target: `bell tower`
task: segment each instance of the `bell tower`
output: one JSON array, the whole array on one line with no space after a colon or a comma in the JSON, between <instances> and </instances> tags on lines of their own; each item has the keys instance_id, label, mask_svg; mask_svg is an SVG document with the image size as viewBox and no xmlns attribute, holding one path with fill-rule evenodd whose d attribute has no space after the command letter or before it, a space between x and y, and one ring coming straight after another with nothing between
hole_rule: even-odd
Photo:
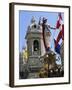
<instances>
[{"instance_id":1,"label":"bell tower","mask_svg":"<svg viewBox=\"0 0 72 90\"><path fill-rule=\"evenodd\" d=\"M32 23L28 26L27 30L26 37L25 37L27 41L27 45L28 57L28 65L30 70L39 70L41 67L42 66L40 60L40 56L44 54L45 52L44 44L43 43L42 30L42 26L37 23L34 17L32 17L31 22Z\"/></svg>"}]
</instances>

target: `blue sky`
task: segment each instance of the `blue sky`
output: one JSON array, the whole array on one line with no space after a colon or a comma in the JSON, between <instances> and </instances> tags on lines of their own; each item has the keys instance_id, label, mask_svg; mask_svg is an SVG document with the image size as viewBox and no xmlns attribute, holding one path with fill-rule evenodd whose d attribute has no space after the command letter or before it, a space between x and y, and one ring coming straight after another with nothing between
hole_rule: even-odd
<instances>
[{"instance_id":1,"label":"blue sky","mask_svg":"<svg viewBox=\"0 0 72 90\"><path fill-rule=\"evenodd\" d=\"M19 13L19 51L22 51L22 47L25 47L26 46L26 42L25 37L28 25L32 24L31 23L31 19L33 15L38 23L40 17L46 17L48 19L47 23L54 27L55 27L58 16L58 12L46 12L32 11L28 11L20 10ZM51 48L54 49L54 43L53 39L55 38L55 40L59 32L59 30L54 31L53 29L51 30L50 30L52 35L51 38L52 38L51 43ZM64 20L64 15L62 12L62 16ZM60 40L60 42L61 42L61 41Z\"/></svg>"}]
</instances>

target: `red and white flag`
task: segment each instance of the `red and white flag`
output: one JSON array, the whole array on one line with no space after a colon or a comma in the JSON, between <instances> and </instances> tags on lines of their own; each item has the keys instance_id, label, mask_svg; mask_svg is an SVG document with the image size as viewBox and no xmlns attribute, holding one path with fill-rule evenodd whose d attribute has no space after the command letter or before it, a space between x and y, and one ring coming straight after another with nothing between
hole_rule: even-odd
<instances>
[{"instance_id":1,"label":"red and white flag","mask_svg":"<svg viewBox=\"0 0 72 90\"><path fill-rule=\"evenodd\" d=\"M64 26L62 16L60 12L58 15L58 19L56 25L56 29L59 29L60 31L58 35L56 41L55 46L55 48L62 37L62 40L64 40Z\"/></svg>"},{"instance_id":2,"label":"red and white flag","mask_svg":"<svg viewBox=\"0 0 72 90\"><path fill-rule=\"evenodd\" d=\"M63 22L62 16L60 12L58 15L58 19L56 25L56 29L58 29L62 26Z\"/></svg>"}]
</instances>

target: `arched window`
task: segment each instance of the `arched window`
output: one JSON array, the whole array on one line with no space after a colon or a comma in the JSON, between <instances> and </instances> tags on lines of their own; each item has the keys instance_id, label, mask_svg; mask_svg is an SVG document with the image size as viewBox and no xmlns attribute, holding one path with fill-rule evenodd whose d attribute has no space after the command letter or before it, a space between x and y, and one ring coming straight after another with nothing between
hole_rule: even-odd
<instances>
[{"instance_id":1,"label":"arched window","mask_svg":"<svg viewBox=\"0 0 72 90\"><path fill-rule=\"evenodd\" d=\"M34 23L34 29L36 29L36 25Z\"/></svg>"},{"instance_id":2,"label":"arched window","mask_svg":"<svg viewBox=\"0 0 72 90\"><path fill-rule=\"evenodd\" d=\"M38 40L34 40L33 45L34 51L38 51L39 49L39 44Z\"/></svg>"}]
</instances>

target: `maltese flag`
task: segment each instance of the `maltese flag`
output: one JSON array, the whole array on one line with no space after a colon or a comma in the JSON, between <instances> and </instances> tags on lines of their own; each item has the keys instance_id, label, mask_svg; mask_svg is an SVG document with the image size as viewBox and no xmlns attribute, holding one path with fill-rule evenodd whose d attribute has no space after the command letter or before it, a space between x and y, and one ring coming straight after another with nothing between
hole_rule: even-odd
<instances>
[{"instance_id":1,"label":"maltese flag","mask_svg":"<svg viewBox=\"0 0 72 90\"><path fill-rule=\"evenodd\" d=\"M56 25L57 30L58 29L62 26L63 22L62 16L60 12L58 15L58 19Z\"/></svg>"},{"instance_id":2,"label":"maltese flag","mask_svg":"<svg viewBox=\"0 0 72 90\"><path fill-rule=\"evenodd\" d=\"M54 40L55 44L55 51L58 53L60 53L60 47L59 43L60 39L64 40L64 26L62 16L60 12L58 15L58 19L56 25L56 29L59 29L60 31L58 35L56 40Z\"/></svg>"}]
</instances>

